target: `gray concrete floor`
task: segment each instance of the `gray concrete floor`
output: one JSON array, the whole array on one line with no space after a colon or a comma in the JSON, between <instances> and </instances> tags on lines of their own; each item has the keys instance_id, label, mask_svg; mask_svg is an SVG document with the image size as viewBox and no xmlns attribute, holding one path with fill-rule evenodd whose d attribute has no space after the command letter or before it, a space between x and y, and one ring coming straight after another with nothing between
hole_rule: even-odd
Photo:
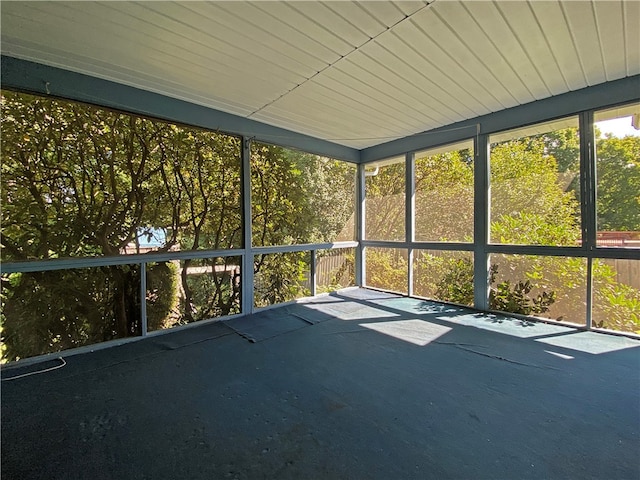
<instances>
[{"instance_id":1,"label":"gray concrete floor","mask_svg":"<svg viewBox=\"0 0 640 480\"><path fill-rule=\"evenodd\" d=\"M65 368L2 383L2 479L334 479L640 479L640 342L626 338L479 314L468 310L361 290L351 290L269 313L270 322L279 316L313 320L251 343L223 323L210 324L91 353L69 356ZM24 368L3 370L3 380L24 372Z\"/></svg>"}]
</instances>

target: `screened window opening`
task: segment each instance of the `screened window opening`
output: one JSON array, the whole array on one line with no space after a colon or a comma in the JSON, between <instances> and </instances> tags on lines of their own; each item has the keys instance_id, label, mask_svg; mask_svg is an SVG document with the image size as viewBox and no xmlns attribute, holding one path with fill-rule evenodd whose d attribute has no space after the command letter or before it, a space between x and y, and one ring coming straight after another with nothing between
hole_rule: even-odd
<instances>
[{"instance_id":1,"label":"screened window opening","mask_svg":"<svg viewBox=\"0 0 640 480\"><path fill-rule=\"evenodd\" d=\"M356 253L355 248L340 248L342 249L320 250L316 252L316 273L317 293L325 293L356 285L355 274L355 257Z\"/></svg>"},{"instance_id":2,"label":"screened window opening","mask_svg":"<svg viewBox=\"0 0 640 480\"><path fill-rule=\"evenodd\" d=\"M632 259L594 259L592 268L593 282L593 303L592 324L596 328L640 335L640 260Z\"/></svg>"},{"instance_id":3,"label":"screened window opening","mask_svg":"<svg viewBox=\"0 0 640 480\"><path fill-rule=\"evenodd\" d=\"M565 246L578 246L582 244L580 213L580 145L577 116L497 134L490 137L490 243L501 244Z\"/></svg>"},{"instance_id":4,"label":"screened window opening","mask_svg":"<svg viewBox=\"0 0 640 480\"><path fill-rule=\"evenodd\" d=\"M461 251L415 250L413 258L413 295L430 299L464 305L472 306L474 301L474 284L473 280L474 274L473 253Z\"/></svg>"},{"instance_id":5,"label":"screened window opening","mask_svg":"<svg viewBox=\"0 0 640 480\"><path fill-rule=\"evenodd\" d=\"M117 266L69 269L37 272L2 274L2 311L1 315L2 351L1 363L93 344L106 341L142 335L142 321L140 313L140 269L138 265ZM148 308L162 317L170 310L161 298L149 298L147 304ZM162 272L154 270L150 275L161 281Z\"/></svg>"},{"instance_id":6,"label":"screened window opening","mask_svg":"<svg viewBox=\"0 0 640 480\"><path fill-rule=\"evenodd\" d=\"M20 260L131 254L188 250L242 248L240 164L240 140L236 137L116 112L78 103L6 91L2 91L2 158L1 197L3 212L2 237L2 260Z\"/></svg>"},{"instance_id":7,"label":"screened window opening","mask_svg":"<svg viewBox=\"0 0 640 480\"><path fill-rule=\"evenodd\" d=\"M187 323L239 313L240 291L237 277L241 257L205 260L185 258L184 252L241 248L243 244L240 141L238 137L113 111L79 103L2 90L2 159L1 194L2 216L2 262L58 261L66 258L71 268L43 267L43 271L10 273L2 275L2 362L146 333ZM123 257L146 254L167 255L181 251L181 261L144 262L137 259L122 265ZM82 267L84 262L99 257L115 257L116 265ZM142 298L143 272L147 291Z\"/></svg>"},{"instance_id":8,"label":"screened window opening","mask_svg":"<svg viewBox=\"0 0 640 480\"><path fill-rule=\"evenodd\" d=\"M633 104L594 113L595 144L596 148L596 175L597 179L596 198L597 230L597 246L604 247L640 248L640 103Z\"/></svg>"},{"instance_id":9,"label":"screened window opening","mask_svg":"<svg viewBox=\"0 0 640 480\"><path fill-rule=\"evenodd\" d=\"M147 272L146 291L146 310L148 330L152 331L166 329L198 321L207 320L240 313L241 295L241 257L232 256L219 258L191 259L177 261L157 262L146 265Z\"/></svg>"},{"instance_id":10,"label":"screened window opening","mask_svg":"<svg viewBox=\"0 0 640 480\"><path fill-rule=\"evenodd\" d=\"M586 302L587 260L583 258L505 254L492 254L490 264L490 288L489 309L549 319L586 326Z\"/></svg>"},{"instance_id":11,"label":"screened window opening","mask_svg":"<svg viewBox=\"0 0 640 480\"><path fill-rule=\"evenodd\" d=\"M255 142L251 148L251 185L253 246L266 246L347 241L355 241L355 193L356 167L349 163L277 146Z\"/></svg>"},{"instance_id":12,"label":"screened window opening","mask_svg":"<svg viewBox=\"0 0 640 480\"><path fill-rule=\"evenodd\" d=\"M372 287L380 289L399 293L406 294L408 289L408 283L407 279L408 271L408 250L400 248L387 248L367 247L366 252L366 285Z\"/></svg>"},{"instance_id":13,"label":"screened window opening","mask_svg":"<svg viewBox=\"0 0 640 480\"><path fill-rule=\"evenodd\" d=\"M428 150L415 154L415 241L460 242L473 243L474 213L474 167L473 163L474 153L473 142L469 140L461 143Z\"/></svg>"},{"instance_id":14,"label":"screened window opening","mask_svg":"<svg viewBox=\"0 0 640 480\"><path fill-rule=\"evenodd\" d=\"M365 238L369 240L405 241L405 157L402 156L368 165L365 171L365 227L366 231Z\"/></svg>"},{"instance_id":15,"label":"screened window opening","mask_svg":"<svg viewBox=\"0 0 640 480\"><path fill-rule=\"evenodd\" d=\"M292 252L256 255L254 259L254 307L262 307L282 303L311 295L311 257L309 251L302 252Z\"/></svg>"}]
</instances>

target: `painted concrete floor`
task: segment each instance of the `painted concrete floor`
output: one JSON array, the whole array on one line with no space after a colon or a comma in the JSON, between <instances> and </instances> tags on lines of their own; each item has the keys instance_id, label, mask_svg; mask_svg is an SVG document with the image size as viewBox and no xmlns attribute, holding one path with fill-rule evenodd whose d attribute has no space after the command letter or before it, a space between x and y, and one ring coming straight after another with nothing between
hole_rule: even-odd
<instances>
[{"instance_id":1,"label":"painted concrete floor","mask_svg":"<svg viewBox=\"0 0 640 480\"><path fill-rule=\"evenodd\" d=\"M209 324L116 347L66 358L67 365L51 372L5 381L27 369L4 369L2 387L2 479L595 479L640 479L640 342L631 339L487 315L445 305L356 289L257 314L248 320Z\"/></svg>"}]
</instances>

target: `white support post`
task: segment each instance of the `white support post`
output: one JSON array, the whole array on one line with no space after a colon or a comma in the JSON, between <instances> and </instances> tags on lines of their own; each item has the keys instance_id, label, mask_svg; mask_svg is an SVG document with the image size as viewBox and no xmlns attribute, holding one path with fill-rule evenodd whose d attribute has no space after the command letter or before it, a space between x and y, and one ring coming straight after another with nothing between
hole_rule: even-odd
<instances>
[{"instance_id":1,"label":"white support post","mask_svg":"<svg viewBox=\"0 0 640 480\"><path fill-rule=\"evenodd\" d=\"M254 310L254 257L252 247L252 219L251 196L251 140L243 136L241 157L242 163L241 167L242 181L242 195L243 207L242 214L243 224L243 235L244 253L242 257L242 277L241 282L242 314L251 314Z\"/></svg>"},{"instance_id":2,"label":"white support post","mask_svg":"<svg viewBox=\"0 0 640 480\"><path fill-rule=\"evenodd\" d=\"M413 243L415 239L415 153L407 153L405 159L405 231L406 233L405 240L408 247L407 261L408 265L407 290L408 296L413 296L413 258L414 254L413 247Z\"/></svg>"},{"instance_id":3,"label":"white support post","mask_svg":"<svg viewBox=\"0 0 640 480\"><path fill-rule=\"evenodd\" d=\"M358 243L356 250L355 281L357 286L361 287L365 286L366 280L365 248L363 244L365 237L365 217L366 213L365 194L366 189L365 184L365 165L361 164L357 168L356 191L356 210L355 214L356 222L356 239Z\"/></svg>"},{"instance_id":4,"label":"white support post","mask_svg":"<svg viewBox=\"0 0 640 480\"><path fill-rule=\"evenodd\" d=\"M489 139L487 134L480 134L478 126L478 133L475 138L474 145L475 158L474 163L474 307L480 310L489 310L489 276L490 260L488 250L490 218L490 211L489 152Z\"/></svg>"}]
</instances>

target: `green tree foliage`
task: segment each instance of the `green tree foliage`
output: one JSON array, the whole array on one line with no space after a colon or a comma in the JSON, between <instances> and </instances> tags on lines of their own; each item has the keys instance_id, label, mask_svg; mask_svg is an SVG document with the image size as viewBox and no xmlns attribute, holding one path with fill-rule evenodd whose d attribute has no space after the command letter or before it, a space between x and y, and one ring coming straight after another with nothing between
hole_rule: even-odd
<instances>
[{"instance_id":1,"label":"green tree foliage","mask_svg":"<svg viewBox=\"0 0 640 480\"><path fill-rule=\"evenodd\" d=\"M2 92L2 260L18 261L143 253L145 236L161 238L153 251L226 249L243 246L239 138L134 116L80 104L10 92ZM141 333L140 304L140 272L137 264L112 267L3 275L2 280L2 332L7 360ZM251 162L254 245L269 245L348 240L354 239L355 168L344 163L271 145L253 144ZM240 312L240 257L228 257L147 264L147 319L149 330ZM257 304L280 302L308 292L309 254L257 256L254 272L266 291Z\"/></svg>"},{"instance_id":2,"label":"green tree foliage","mask_svg":"<svg viewBox=\"0 0 640 480\"><path fill-rule=\"evenodd\" d=\"M95 255L118 255L144 232L154 228L167 229L167 240L160 250L165 251L180 245L186 248L227 248L241 245L239 194L239 139L77 104L3 91L2 107L3 157L2 169L3 185L3 258L16 260Z\"/></svg>"},{"instance_id":3,"label":"green tree foliage","mask_svg":"<svg viewBox=\"0 0 640 480\"><path fill-rule=\"evenodd\" d=\"M513 284L507 279L495 285L495 277L498 271L498 265L493 265L490 269L490 281L489 308L493 310L504 311L523 315L540 314L548 311L550 306L555 302L556 296L556 291L547 292L543 291L538 295L531 294L534 287L529 279L525 281L518 281Z\"/></svg>"},{"instance_id":4,"label":"green tree foliage","mask_svg":"<svg viewBox=\"0 0 640 480\"><path fill-rule=\"evenodd\" d=\"M640 231L640 137L628 136L624 138L617 138L610 136L597 139L597 164L596 168L597 178L597 217L599 230L628 231Z\"/></svg>"},{"instance_id":5,"label":"green tree foliage","mask_svg":"<svg viewBox=\"0 0 640 480\"><path fill-rule=\"evenodd\" d=\"M596 327L640 334L640 289L634 287L618 281L616 269L604 260L594 261L594 297L593 322Z\"/></svg>"},{"instance_id":6,"label":"green tree foliage","mask_svg":"<svg viewBox=\"0 0 640 480\"><path fill-rule=\"evenodd\" d=\"M404 162L381 166L375 175L368 176L365 183L366 199L365 213L366 217L366 238L378 240L404 240L405 236L404 222L405 208L405 198L404 179L405 173Z\"/></svg>"},{"instance_id":7,"label":"green tree foliage","mask_svg":"<svg viewBox=\"0 0 640 480\"><path fill-rule=\"evenodd\" d=\"M263 306L286 302L310 294L309 281L310 252L289 252L275 254L261 255L255 265L254 302L255 306Z\"/></svg>"},{"instance_id":8,"label":"green tree foliage","mask_svg":"<svg viewBox=\"0 0 640 480\"><path fill-rule=\"evenodd\" d=\"M532 137L544 143L544 150L545 154L555 159L560 173L570 172L571 173L580 171L580 140L579 133L577 128L563 128L565 129L556 130Z\"/></svg>"},{"instance_id":9,"label":"green tree foliage","mask_svg":"<svg viewBox=\"0 0 640 480\"><path fill-rule=\"evenodd\" d=\"M468 252L443 252L423 250L414 251L414 293L419 296L450 301L452 302L472 306L474 301L472 254Z\"/></svg>"},{"instance_id":10,"label":"green tree foliage","mask_svg":"<svg viewBox=\"0 0 640 480\"><path fill-rule=\"evenodd\" d=\"M354 239L355 167L346 163L298 151L255 142L252 146L251 159L253 245L260 246L331 242ZM256 282L255 305L260 306L287 301L309 294L310 257L307 252L280 254L265 254L256 256L254 267Z\"/></svg>"},{"instance_id":11,"label":"green tree foliage","mask_svg":"<svg viewBox=\"0 0 640 480\"><path fill-rule=\"evenodd\" d=\"M382 248L366 248L366 260L367 264L366 275L366 284L374 287L402 293L407 291L407 276L408 270L406 250Z\"/></svg>"},{"instance_id":12,"label":"green tree foliage","mask_svg":"<svg viewBox=\"0 0 640 480\"><path fill-rule=\"evenodd\" d=\"M146 232L163 231L165 240L156 250L227 248L242 245L241 228L239 139L232 137L62 101L9 92L2 92L2 259L11 261L93 256L116 256L128 251L140 252L140 240ZM3 340L6 346L6 357L12 359L140 333L140 272L137 266L124 265L115 267L3 275ZM176 306L165 298L174 298L178 289L175 268L168 265L150 266L147 273L150 289L147 300L150 328L158 327L171 315L183 322L204 318L193 310L193 291L187 276L190 262L185 262L180 271L181 311L172 313ZM241 292L229 282L214 281L209 296L219 299L232 296L220 313L236 310ZM159 288L164 295L153 294ZM27 342L25 335L34 337Z\"/></svg>"},{"instance_id":13,"label":"green tree foliage","mask_svg":"<svg viewBox=\"0 0 640 480\"><path fill-rule=\"evenodd\" d=\"M3 321L2 328L4 355L7 360L22 358L140 333L139 300L139 288L136 292L134 278L140 275L136 267L125 266L24 273L17 273L3 276ZM126 331L122 331L121 317L122 311L127 311Z\"/></svg>"},{"instance_id":14,"label":"green tree foliage","mask_svg":"<svg viewBox=\"0 0 640 480\"><path fill-rule=\"evenodd\" d=\"M415 203L416 216L415 223L415 236L417 240L434 241L458 241L473 242L474 183L472 150L462 149L415 159L415 188L416 192Z\"/></svg>"},{"instance_id":15,"label":"green tree foliage","mask_svg":"<svg viewBox=\"0 0 640 480\"><path fill-rule=\"evenodd\" d=\"M253 246L259 246L330 242L355 239L353 218L355 201L355 167L346 163L286 148L254 142L251 157Z\"/></svg>"},{"instance_id":16,"label":"green tree foliage","mask_svg":"<svg viewBox=\"0 0 640 480\"><path fill-rule=\"evenodd\" d=\"M2 92L1 239L3 261L29 261L71 257L110 256L144 252L144 236L159 236L155 251L242 248L240 144L239 138L78 104L10 92ZM139 265L114 266L1 275L3 359L14 359L142 333ZM579 207L579 139L577 129L566 129L493 145L491 153L491 239L500 243L544 245L575 245L580 242ZM254 143L251 150L252 243L257 246L284 245L354 239L355 168L345 163L273 145ZM147 264L147 322L151 330L240 311L240 256ZM582 310L586 263L582 259L512 256L492 269L492 306L527 314L549 314L564 318ZM458 150L416 159L416 239L435 241L473 241L473 160L470 150ZM640 139L606 137L597 139L598 219L600 229L640 231ZM405 170L402 162L381 167L377 175L366 177L367 239L404 240ZM416 256L415 290L440 299L469 304L473 303L473 271L471 257L466 252ZM256 283L254 303L260 306L289 300L309 293L309 253L257 255L253 260ZM612 265L594 261L594 320L598 326L639 332L640 302L638 289L620 282ZM406 291L407 257L401 250L368 248L367 283L395 291ZM354 262L350 256L328 283L338 285Z\"/></svg>"},{"instance_id":17,"label":"green tree foliage","mask_svg":"<svg viewBox=\"0 0 640 480\"><path fill-rule=\"evenodd\" d=\"M169 326L168 321L177 306L178 276L179 267L173 262L160 262L158 263L147 264L147 322L149 331L158 330ZM211 298L217 298L214 294ZM211 292L211 289L206 290Z\"/></svg>"},{"instance_id":18,"label":"green tree foliage","mask_svg":"<svg viewBox=\"0 0 640 480\"><path fill-rule=\"evenodd\" d=\"M581 239L579 199L579 138L577 128L561 130L491 145L491 239L496 243L538 245L578 245ZM515 255L503 256L493 255L490 282L490 304L492 309L543 316L561 320L582 322L585 315L587 262L580 258ZM471 163L465 151L453 152L416 159L416 238L434 241L472 241L460 234L472 203L473 181ZM604 219L620 219L608 223L610 229L638 231L638 201L640 197L637 178L640 139L634 136L621 139L606 137L598 140L598 215ZM414 264L414 291L419 295L467 305L473 305L473 262L465 252L416 253ZM619 282L614 268L594 260L594 322L596 326L630 332L640 332L639 289ZM407 265L397 262L390 250L379 249L374 256L367 256L367 273L375 272L375 286L403 291ZM394 179L386 178L384 184L403 191L404 171L398 171ZM388 215L376 213L389 222L405 222L393 209ZM383 225L389 231L402 231L403 225Z\"/></svg>"},{"instance_id":19,"label":"green tree foliage","mask_svg":"<svg viewBox=\"0 0 640 480\"><path fill-rule=\"evenodd\" d=\"M474 302L474 280L473 263L467 258L454 259L454 258L434 257L440 259L439 263L446 262L446 268L440 271L442 277L432 277L435 282L435 298L446 299L454 303L471 306ZM426 263L433 258L428 257L420 259L422 264ZM492 284L493 282L493 272L492 274Z\"/></svg>"},{"instance_id":20,"label":"green tree foliage","mask_svg":"<svg viewBox=\"0 0 640 480\"><path fill-rule=\"evenodd\" d=\"M474 302L473 271L473 263L466 252L450 252L447 256L435 253L423 253L418 255L414 275L416 279L416 293L421 296L431 297L452 302L458 304L471 306ZM538 293L534 291L535 286L531 279L513 282L508 279L497 280L499 266L494 264L490 267L489 284L489 309L527 315L547 312L556 299L555 291Z\"/></svg>"},{"instance_id":21,"label":"green tree foliage","mask_svg":"<svg viewBox=\"0 0 640 480\"><path fill-rule=\"evenodd\" d=\"M324 293L334 291L355 285L355 248L348 248L337 250L320 250L316 252L317 258L316 275L317 273L317 293Z\"/></svg>"},{"instance_id":22,"label":"green tree foliage","mask_svg":"<svg viewBox=\"0 0 640 480\"><path fill-rule=\"evenodd\" d=\"M580 238L579 207L574 191L566 191L559 179L557 159L546 152L544 138L536 137L504 142L491 147L491 238L495 243L541 245L576 245Z\"/></svg>"}]
</instances>

